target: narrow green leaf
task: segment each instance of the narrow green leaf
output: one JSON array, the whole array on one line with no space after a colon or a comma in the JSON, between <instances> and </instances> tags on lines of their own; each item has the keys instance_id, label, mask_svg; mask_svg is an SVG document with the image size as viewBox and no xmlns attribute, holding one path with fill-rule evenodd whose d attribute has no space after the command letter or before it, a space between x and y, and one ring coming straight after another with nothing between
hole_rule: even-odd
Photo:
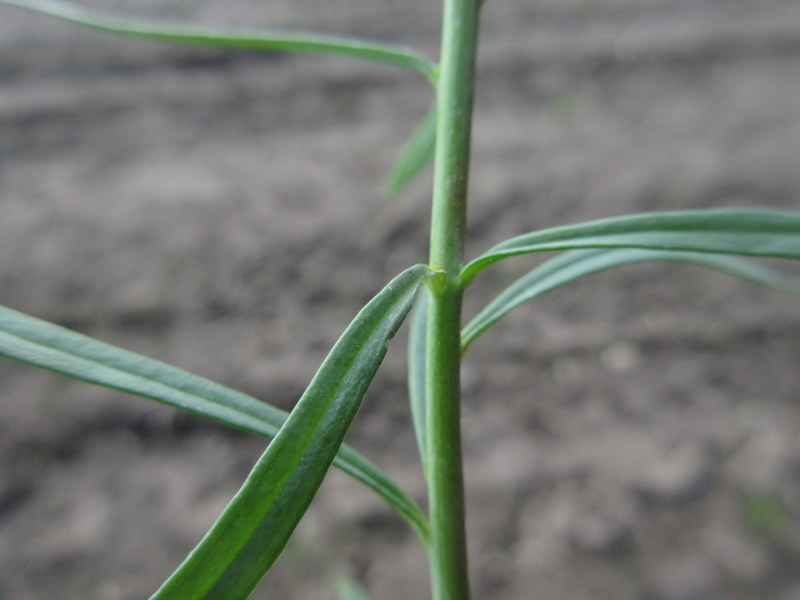
<instances>
[{"instance_id":1,"label":"narrow green leaf","mask_svg":"<svg viewBox=\"0 0 800 600\"><path fill-rule=\"evenodd\" d=\"M339 600L369 600L369 599L364 589L355 581L347 577L341 575L336 578L336 589Z\"/></svg>"},{"instance_id":2,"label":"narrow green leaf","mask_svg":"<svg viewBox=\"0 0 800 600\"><path fill-rule=\"evenodd\" d=\"M411 317L408 352L408 383L409 395L412 418L423 470L427 477L427 432L426 424L427 416L426 385L425 381L427 344L427 315L428 293L426 289L418 295L417 303Z\"/></svg>"},{"instance_id":3,"label":"narrow green leaf","mask_svg":"<svg viewBox=\"0 0 800 600\"><path fill-rule=\"evenodd\" d=\"M423 544L428 544L430 536L430 528L427 518L417 503L395 482L373 463L360 453L348 445L342 445L333 463L338 468L369 488L385 501L392 508L411 525Z\"/></svg>"},{"instance_id":4,"label":"narrow green leaf","mask_svg":"<svg viewBox=\"0 0 800 600\"><path fill-rule=\"evenodd\" d=\"M394 45L348 37L274 29L256 30L234 29L217 29L143 20L104 13L58 0L0 0L0 3L19 7L104 31L152 39L164 42L256 50L334 54L386 64L410 70L422 75L435 87L438 69L432 62L415 50Z\"/></svg>"},{"instance_id":5,"label":"narrow green leaf","mask_svg":"<svg viewBox=\"0 0 800 600\"><path fill-rule=\"evenodd\" d=\"M387 349L387 345L412 307L415 294L428 273L427 266L417 265L400 274L363 308L337 342L280 430L256 464L242 487L197 547L153 596L151 600L242 599L247 597L279 555L311 502L335 456Z\"/></svg>"},{"instance_id":6,"label":"narrow green leaf","mask_svg":"<svg viewBox=\"0 0 800 600\"><path fill-rule=\"evenodd\" d=\"M648 261L660 261L688 263L706 267L780 290L800 297L800 284L769 268L733 256L691 252L630 249L607 249L576 250L562 254L544 263L519 279L503 291L462 329L462 352L466 352L467 348L485 331L518 306L543 294L582 277L618 266Z\"/></svg>"},{"instance_id":7,"label":"narrow green leaf","mask_svg":"<svg viewBox=\"0 0 800 600\"><path fill-rule=\"evenodd\" d=\"M90 338L53 324L0 306L0 356L15 360L80 380L144 397L212 419L224 424L269 438L274 437L289 414L256 399L182 370L143 356ZM428 524L419 506L376 466L354 449L343 444L333 464L374 491L411 524L423 540L427 540Z\"/></svg>"},{"instance_id":8,"label":"narrow green leaf","mask_svg":"<svg viewBox=\"0 0 800 600\"><path fill-rule=\"evenodd\" d=\"M433 157L435 150L436 122L436 105L435 100L432 106L414 133L396 161L390 174L387 185L387 193L392 197L397 195L412 181L417 177Z\"/></svg>"},{"instance_id":9,"label":"narrow green leaf","mask_svg":"<svg viewBox=\"0 0 800 600\"><path fill-rule=\"evenodd\" d=\"M700 210L636 214L553 228L526 234L510 239L495 246L465 266L460 273L461 284L467 286L481 270L502 259L529 253L584 248L639 248L661 250L675 250L800 259L800 211L787 211L756 209L711 209Z\"/></svg>"}]
</instances>

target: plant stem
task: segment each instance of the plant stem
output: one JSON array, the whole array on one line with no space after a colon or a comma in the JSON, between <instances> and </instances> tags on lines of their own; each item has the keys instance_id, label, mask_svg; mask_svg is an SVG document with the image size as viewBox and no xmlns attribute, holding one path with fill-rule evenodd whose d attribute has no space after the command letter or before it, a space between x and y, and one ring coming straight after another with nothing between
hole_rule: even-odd
<instances>
[{"instance_id":1,"label":"plant stem","mask_svg":"<svg viewBox=\"0 0 800 600\"><path fill-rule=\"evenodd\" d=\"M475 63L479 0L444 0L441 64L437 93L437 137L431 230L430 267L440 273L431 280L427 344L428 350L426 371L429 501L431 529L430 565L434 600L469 600L460 424L460 334L462 291L457 278L463 261Z\"/></svg>"}]
</instances>

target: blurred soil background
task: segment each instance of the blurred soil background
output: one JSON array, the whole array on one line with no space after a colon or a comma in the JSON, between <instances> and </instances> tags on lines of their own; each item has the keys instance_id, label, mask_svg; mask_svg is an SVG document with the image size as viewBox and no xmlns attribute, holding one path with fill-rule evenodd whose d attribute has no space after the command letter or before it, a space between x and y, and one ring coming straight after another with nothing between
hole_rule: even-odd
<instances>
[{"instance_id":1,"label":"blurred soil background","mask_svg":"<svg viewBox=\"0 0 800 600\"><path fill-rule=\"evenodd\" d=\"M116 38L0 6L0 303L185 368L290 409L332 344L362 304L399 270L426 258L430 173L391 202L382 193L387 170L432 99L426 83L413 74L344 59L208 50ZM477 342L465 361L464 406L471 568L476 600L799 600L800 583L800 304L787 296L690 266L640 265L591 277L518 310ZM800 4L795 0L489 0L484 9L476 111L468 255L530 229L637 211L722 206L800 207ZM147 597L195 544L244 479L266 442L139 399L0 362L0 600L135 600ZM333 599L331 580L340 572L357 578L376 600L419 600L429 596L424 554L406 525L371 494L337 471L328 478L305 521L255 598ZM436 57L440 15L437 2L372 0L174 1L98 2L92 4L147 16L213 24L272 25L348 33L413 45ZM402 330L348 438L424 503L424 492L406 400ZM468 316L540 258L500 263L479 278L468 301ZM800 270L777 260L775 266L800 275Z\"/></svg>"}]
</instances>

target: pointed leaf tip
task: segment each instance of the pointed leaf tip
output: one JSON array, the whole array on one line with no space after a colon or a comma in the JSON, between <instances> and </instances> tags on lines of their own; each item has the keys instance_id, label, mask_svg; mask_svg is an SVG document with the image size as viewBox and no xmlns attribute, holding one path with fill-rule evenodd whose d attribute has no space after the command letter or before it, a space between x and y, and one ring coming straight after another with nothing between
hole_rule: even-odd
<instances>
[{"instance_id":1,"label":"pointed leaf tip","mask_svg":"<svg viewBox=\"0 0 800 600\"><path fill-rule=\"evenodd\" d=\"M436 126L436 107L434 99L433 105L429 110L423 120L414 132L395 163L390 174L387 185L387 192L390 197L395 197L420 174L433 157L435 150Z\"/></svg>"},{"instance_id":2,"label":"pointed leaf tip","mask_svg":"<svg viewBox=\"0 0 800 600\"><path fill-rule=\"evenodd\" d=\"M428 274L427 266L419 265L400 274L363 308L337 342L280 430L253 469L242 487L208 533L184 562L153 596L151 600L195 600L215 598L237 600L246 598L277 558L314 497L358 410L365 393L385 354L388 343L410 310L417 290Z\"/></svg>"}]
</instances>

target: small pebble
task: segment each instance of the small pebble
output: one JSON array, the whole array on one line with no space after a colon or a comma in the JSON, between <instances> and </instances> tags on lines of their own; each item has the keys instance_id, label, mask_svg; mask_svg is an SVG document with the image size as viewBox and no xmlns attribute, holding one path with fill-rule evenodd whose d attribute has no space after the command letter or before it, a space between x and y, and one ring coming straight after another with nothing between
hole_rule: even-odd
<instances>
[{"instance_id":1,"label":"small pebble","mask_svg":"<svg viewBox=\"0 0 800 600\"><path fill-rule=\"evenodd\" d=\"M606 347L600 354L600 360L603 365L609 372L622 374L631 372L637 367L641 360L639 351L634 345L627 342L616 342Z\"/></svg>"},{"instance_id":2,"label":"small pebble","mask_svg":"<svg viewBox=\"0 0 800 600\"><path fill-rule=\"evenodd\" d=\"M710 452L700 444L695 442L686 442L665 453L654 462L645 465L634 485L636 490L646 497L660 501L677 502L694 500L703 496L710 486L717 468L716 462Z\"/></svg>"}]
</instances>

